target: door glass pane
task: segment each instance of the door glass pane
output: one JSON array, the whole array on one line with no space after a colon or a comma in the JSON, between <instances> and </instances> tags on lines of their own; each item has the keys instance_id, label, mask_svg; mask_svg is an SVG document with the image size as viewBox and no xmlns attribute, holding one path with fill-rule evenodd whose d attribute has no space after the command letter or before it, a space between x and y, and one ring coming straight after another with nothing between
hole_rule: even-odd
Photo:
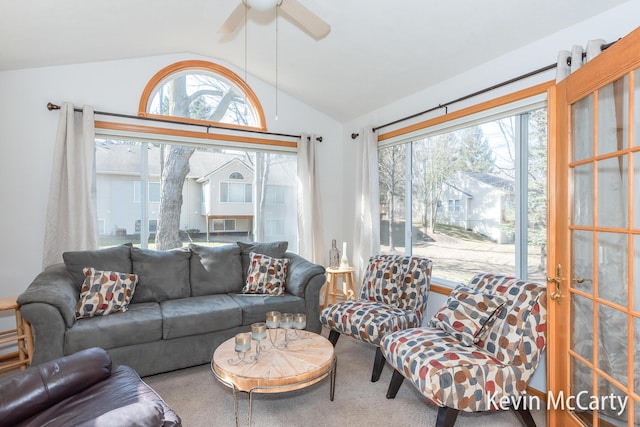
<instances>
[{"instance_id":1,"label":"door glass pane","mask_svg":"<svg viewBox=\"0 0 640 427\"><path fill-rule=\"evenodd\" d=\"M627 315L624 313L600 303L598 311L598 367L604 372L626 386L627 384L627 372L628 362L627 353L628 338Z\"/></svg>"},{"instance_id":2,"label":"door glass pane","mask_svg":"<svg viewBox=\"0 0 640 427\"><path fill-rule=\"evenodd\" d=\"M638 313L640 313L640 236L636 235L633 237L634 247L633 245L634 251L633 265L634 271L633 277L634 283L634 289L633 293L634 297L633 306L633 310ZM640 364L638 367L638 372L640 372ZM638 352L640 352L640 348L637 348ZM640 337L640 329L638 334Z\"/></svg>"},{"instance_id":3,"label":"door glass pane","mask_svg":"<svg viewBox=\"0 0 640 427\"><path fill-rule=\"evenodd\" d=\"M640 108L637 107L640 105L640 68L634 72L634 130L635 128L634 137L634 145L640 145Z\"/></svg>"},{"instance_id":4,"label":"door glass pane","mask_svg":"<svg viewBox=\"0 0 640 427\"><path fill-rule=\"evenodd\" d=\"M636 394L640 394L640 318L633 318L633 335L634 333L633 342L634 347L633 350L634 357L633 360L634 386ZM640 413L636 410L635 414L636 424L640 424Z\"/></svg>"},{"instance_id":5,"label":"door glass pane","mask_svg":"<svg viewBox=\"0 0 640 427\"><path fill-rule=\"evenodd\" d=\"M625 77L604 87L599 90L598 105L598 154L604 154L621 150L628 147L628 88L627 75Z\"/></svg>"},{"instance_id":6,"label":"door glass pane","mask_svg":"<svg viewBox=\"0 0 640 427\"><path fill-rule=\"evenodd\" d=\"M574 179L574 191L573 220L573 224L578 225L590 226L593 225L593 164L589 163L584 165L577 166L573 169Z\"/></svg>"},{"instance_id":7,"label":"door glass pane","mask_svg":"<svg viewBox=\"0 0 640 427\"><path fill-rule=\"evenodd\" d=\"M592 300L586 298L572 293L573 308L572 327L572 343L571 348L578 354L588 361L593 361L593 304Z\"/></svg>"},{"instance_id":8,"label":"door glass pane","mask_svg":"<svg viewBox=\"0 0 640 427\"><path fill-rule=\"evenodd\" d=\"M379 150L379 178L380 200L380 212L381 216L380 229L381 253L405 253L405 223L406 219L405 210L406 168L406 144L399 144Z\"/></svg>"},{"instance_id":9,"label":"door glass pane","mask_svg":"<svg viewBox=\"0 0 640 427\"><path fill-rule=\"evenodd\" d=\"M593 294L593 233L585 231L576 230L572 232L572 252L573 258L572 262L573 268L573 278L584 279L583 283L572 282L573 287L589 294Z\"/></svg>"},{"instance_id":10,"label":"door glass pane","mask_svg":"<svg viewBox=\"0 0 640 427\"><path fill-rule=\"evenodd\" d=\"M574 413L576 416L588 426L593 425L593 411L589 410L589 396L593 396L593 378L591 369L585 365L579 360L571 357L572 379L571 395L577 396L575 404L576 409Z\"/></svg>"},{"instance_id":11,"label":"door glass pane","mask_svg":"<svg viewBox=\"0 0 640 427\"><path fill-rule=\"evenodd\" d=\"M571 106L572 134L572 152L573 156L572 161L577 161L592 157L594 153L594 142L593 131L594 127L593 118L593 101L594 97L591 93L589 96L577 102Z\"/></svg>"},{"instance_id":12,"label":"door glass pane","mask_svg":"<svg viewBox=\"0 0 640 427\"><path fill-rule=\"evenodd\" d=\"M628 162L626 156L622 156L603 160L597 162L598 172L598 225L604 227L608 227L627 228L628 202Z\"/></svg>"},{"instance_id":13,"label":"door glass pane","mask_svg":"<svg viewBox=\"0 0 640 427\"><path fill-rule=\"evenodd\" d=\"M599 425L604 426L609 426L624 427L628 426L628 410L629 406L632 402L628 400L624 403L627 397L625 392L624 392L602 377L598 377L598 396L602 397L597 401L600 403L598 410ZM601 399L606 396L607 400ZM620 403L620 399L622 399L623 404Z\"/></svg>"},{"instance_id":14,"label":"door glass pane","mask_svg":"<svg viewBox=\"0 0 640 427\"><path fill-rule=\"evenodd\" d=\"M598 234L598 296L612 302L614 302L623 306L627 306L628 297L627 280L628 276L627 273L628 247L626 234L602 232Z\"/></svg>"},{"instance_id":15,"label":"door glass pane","mask_svg":"<svg viewBox=\"0 0 640 427\"><path fill-rule=\"evenodd\" d=\"M640 153L635 153L633 159L633 185L634 191L632 195L633 198L631 202L633 207L633 223L632 227L636 229L640 229L640 193L636 195L635 193L640 191ZM637 133L640 133L640 127L639 127Z\"/></svg>"}]
</instances>

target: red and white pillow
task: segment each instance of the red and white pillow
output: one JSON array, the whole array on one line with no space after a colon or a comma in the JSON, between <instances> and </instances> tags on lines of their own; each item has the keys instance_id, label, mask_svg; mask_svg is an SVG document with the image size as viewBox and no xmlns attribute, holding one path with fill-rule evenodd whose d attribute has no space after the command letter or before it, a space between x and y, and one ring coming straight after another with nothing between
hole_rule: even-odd
<instances>
[{"instance_id":1,"label":"red and white pillow","mask_svg":"<svg viewBox=\"0 0 640 427\"><path fill-rule=\"evenodd\" d=\"M286 258L276 258L265 255L251 252L249 259L249 265L246 282L241 293L249 294L284 295L285 291L285 282L289 260Z\"/></svg>"},{"instance_id":2,"label":"red and white pillow","mask_svg":"<svg viewBox=\"0 0 640 427\"><path fill-rule=\"evenodd\" d=\"M79 300L76 305L76 318L83 318L107 315L112 313L125 312L133 296L139 277L135 274L96 270L92 267L88 267L83 269L85 277L81 290Z\"/></svg>"}]
</instances>

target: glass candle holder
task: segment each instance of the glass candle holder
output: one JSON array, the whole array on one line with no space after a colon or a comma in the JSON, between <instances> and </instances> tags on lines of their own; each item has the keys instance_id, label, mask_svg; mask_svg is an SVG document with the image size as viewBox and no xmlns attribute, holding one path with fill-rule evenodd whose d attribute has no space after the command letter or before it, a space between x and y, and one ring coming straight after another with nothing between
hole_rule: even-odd
<instances>
[{"instance_id":1,"label":"glass candle holder","mask_svg":"<svg viewBox=\"0 0 640 427\"><path fill-rule=\"evenodd\" d=\"M281 318L280 325L281 328L285 329L289 329L293 327L293 314L289 313L284 313Z\"/></svg>"},{"instance_id":2,"label":"glass candle holder","mask_svg":"<svg viewBox=\"0 0 640 427\"><path fill-rule=\"evenodd\" d=\"M267 327L266 323L260 322L258 323L253 323L251 326L251 335L252 339L257 340L262 340L266 338L267 336Z\"/></svg>"},{"instance_id":3,"label":"glass candle holder","mask_svg":"<svg viewBox=\"0 0 640 427\"><path fill-rule=\"evenodd\" d=\"M278 328L280 325L281 317L281 313L277 311L271 311L266 313L266 324L267 328L272 329Z\"/></svg>"},{"instance_id":4,"label":"glass candle holder","mask_svg":"<svg viewBox=\"0 0 640 427\"><path fill-rule=\"evenodd\" d=\"M238 352L245 352L251 349L251 334L249 333L240 333L235 336L235 351Z\"/></svg>"},{"instance_id":5,"label":"glass candle holder","mask_svg":"<svg viewBox=\"0 0 640 427\"><path fill-rule=\"evenodd\" d=\"M296 329L301 330L305 328L306 326L306 314L302 313L297 313L293 315L293 328Z\"/></svg>"}]
</instances>

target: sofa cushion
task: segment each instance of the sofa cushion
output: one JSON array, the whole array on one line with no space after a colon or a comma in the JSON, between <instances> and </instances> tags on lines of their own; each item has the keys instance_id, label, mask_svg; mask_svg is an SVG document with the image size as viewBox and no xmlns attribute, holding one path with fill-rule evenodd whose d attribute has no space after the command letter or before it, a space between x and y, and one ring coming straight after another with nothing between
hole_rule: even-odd
<instances>
[{"instance_id":1,"label":"sofa cushion","mask_svg":"<svg viewBox=\"0 0 640 427\"><path fill-rule=\"evenodd\" d=\"M231 294L232 299L242 308L242 325L248 325L258 322L264 322L266 318L266 313L270 311L276 311L294 313L306 313L305 301L303 298L288 294L281 296L264 295L254 294Z\"/></svg>"},{"instance_id":2,"label":"sofa cushion","mask_svg":"<svg viewBox=\"0 0 640 427\"><path fill-rule=\"evenodd\" d=\"M127 312L117 313L106 316L79 319L72 328L66 329L65 336L64 351L66 355L90 347L101 347L105 349L156 341L162 339L162 320L160 308L158 303L143 303L139 304L130 304Z\"/></svg>"},{"instance_id":3,"label":"sofa cushion","mask_svg":"<svg viewBox=\"0 0 640 427\"><path fill-rule=\"evenodd\" d=\"M85 277L83 271L84 267L92 267L98 270L110 270L125 273L132 273L132 264L130 251L132 245L129 243L123 245L119 246L95 250L73 251L63 252L63 259L68 272L71 274L78 289L82 286Z\"/></svg>"},{"instance_id":4,"label":"sofa cushion","mask_svg":"<svg viewBox=\"0 0 640 427\"><path fill-rule=\"evenodd\" d=\"M250 263L250 254L255 253L262 254L277 258L282 258L284 257L288 247L288 242L284 241L276 241L274 242L254 242L250 243L238 242L237 243L241 250L242 274L242 283L245 284L247 277L247 273Z\"/></svg>"},{"instance_id":5,"label":"sofa cushion","mask_svg":"<svg viewBox=\"0 0 640 427\"><path fill-rule=\"evenodd\" d=\"M133 266L133 272L139 276L139 281L132 302L136 303L151 302L158 302L166 300L190 297L190 280L189 261L191 254L190 250L182 248L164 251L160 251L137 248L133 247L131 251Z\"/></svg>"},{"instance_id":6,"label":"sofa cushion","mask_svg":"<svg viewBox=\"0 0 640 427\"><path fill-rule=\"evenodd\" d=\"M126 311L133 295L138 280L138 276L134 274L116 272L112 271L98 271L93 268L84 268L85 280L82 287L79 300L76 305L76 318L90 317Z\"/></svg>"},{"instance_id":7,"label":"sofa cushion","mask_svg":"<svg viewBox=\"0 0 640 427\"><path fill-rule=\"evenodd\" d=\"M248 269L246 282L242 290L243 293L278 295L284 295L285 289L285 282L287 274L287 268L289 261L287 258L276 258L261 254L250 253L250 265Z\"/></svg>"},{"instance_id":8,"label":"sofa cushion","mask_svg":"<svg viewBox=\"0 0 640 427\"><path fill-rule=\"evenodd\" d=\"M196 296L226 293L231 292L239 292L242 288L243 284L242 273L241 252L240 247L234 244L212 247L190 244L189 247L192 253L190 261L190 270L191 296Z\"/></svg>"},{"instance_id":9,"label":"sofa cushion","mask_svg":"<svg viewBox=\"0 0 640 427\"><path fill-rule=\"evenodd\" d=\"M499 295L485 294L466 287L460 286L452 291L445 303L436 313L430 322L430 326L439 328L461 341L463 345L470 346L478 341L478 337L483 329L490 327L498 312L506 304L507 299Z\"/></svg>"},{"instance_id":10,"label":"sofa cushion","mask_svg":"<svg viewBox=\"0 0 640 427\"><path fill-rule=\"evenodd\" d=\"M164 301L160 303L163 322L163 339L169 339L218 331L242 325L242 310L227 294L211 295Z\"/></svg>"}]
</instances>

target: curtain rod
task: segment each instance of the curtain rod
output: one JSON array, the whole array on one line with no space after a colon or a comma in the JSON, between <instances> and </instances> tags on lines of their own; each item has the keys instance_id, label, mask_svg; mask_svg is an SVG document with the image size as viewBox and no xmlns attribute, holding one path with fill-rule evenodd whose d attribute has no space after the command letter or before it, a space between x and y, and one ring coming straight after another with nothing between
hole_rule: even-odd
<instances>
[{"instance_id":1,"label":"curtain rod","mask_svg":"<svg viewBox=\"0 0 640 427\"><path fill-rule=\"evenodd\" d=\"M446 115L448 106L491 91L510 84L533 76L557 67L557 62L540 68L494 85L469 94L445 103L436 106L423 111L406 116L401 118L378 126L373 128L374 132L378 130L425 114L431 112L444 108ZM601 51L604 51L616 42L616 41L606 44L600 45ZM356 133L352 133L351 137L354 139L360 135ZM567 57L567 64L571 66L571 57ZM586 58L586 52L583 52L582 57Z\"/></svg>"},{"instance_id":2,"label":"curtain rod","mask_svg":"<svg viewBox=\"0 0 640 427\"><path fill-rule=\"evenodd\" d=\"M221 126L186 122L175 120L170 120L151 117L137 116L125 114L100 111L94 111L94 114L99 115L116 117L127 118L138 120L143 120L183 125L204 127L207 129L207 133L210 128L242 132L256 133L266 135L279 136L295 138L302 138L302 135L297 135L264 131L251 129L238 129ZM59 110L60 106L48 101L47 106L48 111ZM321 135L315 138L318 142L322 142L323 138ZM78 112L82 112L82 109L78 108L74 108L74 111ZM306 140L310 140L309 136Z\"/></svg>"}]
</instances>

